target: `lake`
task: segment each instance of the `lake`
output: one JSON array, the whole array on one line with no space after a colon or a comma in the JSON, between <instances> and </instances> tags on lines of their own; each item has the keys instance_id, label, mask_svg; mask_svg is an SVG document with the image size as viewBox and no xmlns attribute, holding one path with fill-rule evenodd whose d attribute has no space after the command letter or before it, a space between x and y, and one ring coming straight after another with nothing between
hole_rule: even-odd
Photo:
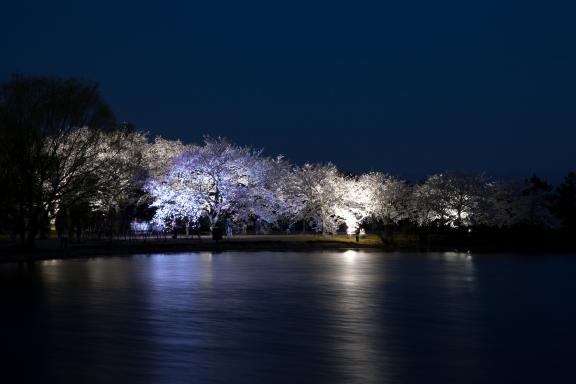
<instances>
[{"instance_id":1,"label":"lake","mask_svg":"<svg viewBox=\"0 0 576 384\"><path fill-rule=\"evenodd\" d=\"M573 365L576 357L576 255L540 255L441 253L395 253L344 251L340 252L248 252L162 254L39 262L32 264L0 264L0 328L3 375L16 372L22 381L88 383L513 383L576 382Z\"/></svg>"}]
</instances>

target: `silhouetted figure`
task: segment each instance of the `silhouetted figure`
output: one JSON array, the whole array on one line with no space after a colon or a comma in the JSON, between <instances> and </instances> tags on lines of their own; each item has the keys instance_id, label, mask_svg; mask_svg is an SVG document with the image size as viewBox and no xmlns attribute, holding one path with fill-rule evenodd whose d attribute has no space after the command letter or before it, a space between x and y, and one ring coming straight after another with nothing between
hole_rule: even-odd
<instances>
[{"instance_id":1,"label":"silhouetted figure","mask_svg":"<svg viewBox=\"0 0 576 384\"><path fill-rule=\"evenodd\" d=\"M60 248L64 249L68 248L69 233L67 212L59 211L56 217L55 225L57 234L60 244Z\"/></svg>"},{"instance_id":2,"label":"silhouetted figure","mask_svg":"<svg viewBox=\"0 0 576 384\"><path fill-rule=\"evenodd\" d=\"M76 225L76 241L80 243L82 231L82 227L78 222Z\"/></svg>"},{"instance_id":3,"label":"silhouetted figure","mask_svg":"<svg viewBox=\"0 0 576 384\"><path fill-rule=\"evenodd\" d=\"M360 238L360 228L357 228L355 232L356 238L356 242L359 242Z\"/></svg>"},{"instance_id":4,"label":"silhouetted figure","mask_svg":"<svg viewBox=\"0 0 576 384\"><path fill-rule=\"evenodd\" d=\"M69 237L68 228L65 228L62 232L60 236L60 248L65 249L69 248L68 247L69 241Z\"/></svg>"},{"instance_id":5,"label":"silhouetted figure","mask_svg":"<svg viewBox=\"0 0 576 384\"><path fill-rule=\"evenodd\" d=\"M233 233L232 229L232 225L229 219L227 219L226 222L226 236L228 237L232 237Z\"/></svg>"},{"instance_id":6,"label":"silhouetted figure","mask_svg":"<svg viewBox=\"0 0 576 384\"><path fill-rule=\"evenodd\" d=\"M222 240L223 236L223 229L219 226L215 226L212 231L212 236L213 240L218 241Z\"/></svg>"}]
</instances>

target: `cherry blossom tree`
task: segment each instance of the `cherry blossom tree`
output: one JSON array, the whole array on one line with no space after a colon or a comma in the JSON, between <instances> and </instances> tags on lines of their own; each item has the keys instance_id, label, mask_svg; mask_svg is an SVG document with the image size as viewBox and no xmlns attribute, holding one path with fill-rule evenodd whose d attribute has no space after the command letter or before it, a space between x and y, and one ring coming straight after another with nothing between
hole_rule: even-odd
<instances>
[{"instance_id":1,"label":"cherry blossom tree","mask_svg":"<svg viewBox=\"0 0 576 384\"><path fill-rule=\"evenodd\" d=\"M140 192L146 177L146 165L144 161L145 152L148 142L147 136L143 132L118 130L103 135L98 151L93 163L97 168L97 175L100 186L92 193L88 197L91 206L96 210L102 212L118 211L123 204L135 203L140 196Z\"/></svg>"},{"instance_id":2,"label":"cherry blossom tree","mask_svg":"<svg viewBox=\"0 0 576 384\"><path fill-rule=\"evenodd\" d=\"M208 218L212 230L224 215L231 215L243 210L247 207L254 208L253 202L257 196L264 197L261 187L264 183L266 171L262 168L268 163L260 157L260 151L256 151L248 147L238 147L221 138L214 139L207 137L203 146L190 146L178 157L174 159L168 172L165 176L159 179L152 179L147 183L146 188L154 200L152 205L157 208L155 219L158 223L172 221L176 219L195 220L202 215Z\"/></svg>"},{"instance_id":3,"label":"cherry blossom tree","mask_svg":"<svg viewBox=\"0 0 576 384\"><path fill-rule=\"evenodd\" d=\"M410 217L409 211L410 207L411 189L409 185L404 181L379 172L371 172L360 177L360 181L361 187L367 196L365 203L367 213L371 218L384 224L395 224L402 220Z\"/></svg>"},{"instance_id":4,"label":"cherry blossom tree","mask_svg":"<svg viewBox=\"0 0 576 384\"><path fill-rule=\"evenodd\" d=\"M345 220L346 215L350 223L354 214L345 210L347 200L350 200L351 188L345 183L346 179L341 175L333 164L329 163L325 165L315 164L306 164L300 168L296 168L292 185L289 190L289 194L297 209L295 217L300 220L310 223L313 229L324 234L337 232L338 228Z\"/></svg>"},{"instance_id":5,"label":"cherry blossom tree","mask_svg":"<svg viewBox=\"0 0 576 384\"><path fill-rule=\"evenodd\" d=\"M151 195L152 199L150 206L156 209L153 221L159 228L172 228L179 219L186 223L186 228L188 231L189 225L197 221L204 212L203 202L199 198L198 194L179 178L166 177L161 180L153 179L149 179L145 186L145 190Z\"/></svg>"},{"instance_id":6,"label":"cherry blossom tree","mask_svg":"<svg viewBox=\"0 0 576 384\"><path fill-rule=\"evenodd\" d=\"M482 204L482 200L485 196L487 182L484 175L456 173L444 173L430 176L424 183L415 187L413 198L413 217L418 224L425 225L435 223L457 228L474 224Z\"/></svg>"},{"instance_id":7,"label":"cherry blossom tree","mask_svg":"<svg viewBox=\"0 0 576 384\"><path fill-rule=\"evenodd\" d=\"M282 222L292 223L299 210L298 202L291 198L291 189L294 184L294 173L291 165L281 156L274 158L264 158L260 157L254 164L250 185L245 198L237 204L233 212L234 219L238 222L245 222L255 217L268 223L273 225Z\"/></svg>"},{"instance_id":8,"label":"cherry blossom tree","mask_svg":"<svg viewBox=\"0 0 576 384\"><path fill-rule=\"evenodd\" d=\"M182 153L190 147L189 145L185 145L179 140L170 140L157 136L152 143L144 145L143 156L143 160L150 177L155 178L159 178L167 175L175 159L182 155Z\"/></svg>"},{"instance_id":9,"label":"cherry blossom tree","mask_svg":"<svg viewBox=\"0 0 576 384\"><path fill-rule=\"evenodd\" d=\"M349 234L355 233L363 222L373 214L374 206L374 196L375 186L372 179L363 176L341 176L337 180L340 191L340 200L335 209L337 215L337 219L341 219L345 223L347 232Z\"/></svg>"}]
</instances>

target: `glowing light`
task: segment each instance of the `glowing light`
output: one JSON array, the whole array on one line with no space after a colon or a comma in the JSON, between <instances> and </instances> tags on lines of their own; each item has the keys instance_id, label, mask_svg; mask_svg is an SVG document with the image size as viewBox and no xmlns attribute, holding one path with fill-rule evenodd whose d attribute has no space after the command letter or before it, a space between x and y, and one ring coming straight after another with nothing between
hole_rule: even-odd
<instances>
[{"instance_id":1,"label":"glowing light","mask_svg":"<svg viewBox=\"0 0 576 384\"><path fill-rule=\"evenodd\" d=\"M356 261L358 254L358 252L353 250L347 250L343 253L344 259L347 263L353 263Z\"/></svg>"},{"instance_id":2,"label":"glowing light","mask_svg":"<svg viewBox=\"0 0 576 384\"><path fill-rule=\"evenodd\" d=\"M141 232L149 232L152 226L151 223L150 223L146 221L134 221L130 223L131 230L136 233Z\"/></svg>"}]
</instances>

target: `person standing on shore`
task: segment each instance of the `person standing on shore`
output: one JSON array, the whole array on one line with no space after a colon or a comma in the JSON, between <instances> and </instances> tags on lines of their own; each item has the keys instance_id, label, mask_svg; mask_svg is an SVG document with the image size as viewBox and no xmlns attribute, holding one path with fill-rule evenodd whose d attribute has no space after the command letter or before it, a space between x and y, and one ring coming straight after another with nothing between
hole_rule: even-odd
<instances>
[{"instance_id":1,"label":"person standing on shore","mask_svg":"<svg viewBox=\"0 0 576 384\"><path fill-rule=\"evenodd\" d=\"M60 249L64 249L68 248L68 234L69 234L67 212L58 212L56 219L55 225L58 238L60 242Z\"/></svg>"}]
</instances>

